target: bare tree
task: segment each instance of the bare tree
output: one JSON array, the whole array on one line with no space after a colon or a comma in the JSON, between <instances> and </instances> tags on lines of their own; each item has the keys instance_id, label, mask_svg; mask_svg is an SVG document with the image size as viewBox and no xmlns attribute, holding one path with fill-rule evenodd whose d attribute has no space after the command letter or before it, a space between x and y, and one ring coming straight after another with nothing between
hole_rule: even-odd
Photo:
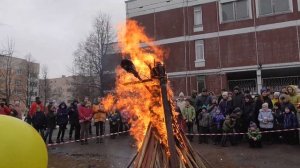
<instances>
[{"instance_id":1,"label":"bare tree","mask_svg":"<svg viewBox=\"0 0 300 168\"><path fill-rule=\"evenodd\" d=\"M43 79L41 79L39 84L39 88L40 92L39 90L40 96L43 100L44 98L44 106L45 106L47 101L50 97L51 91L50 82L48 78L48 68L45 64L42 68L41 77Z\"/></svg>"},{"instance_id":2,"label":"bare tree","mask_svg":"<svg viewBox=\"0 0 300 168\"><path fill-rule=\"evenodd\" d=\"M74 54L74 64L76 71L75 76L82 76L86 78L85 83L74 83L77 85L85 85L89 86L89 93L94 93L93 90L96 89L98 90L100 95L103 95L102 81L103 77L103 59L108 53L111 48L111 44L113 40L114 36L109 15L101 13L96 18L93 26L93 30L84 42L81 42L78 47Z\"/></svg>"},{"instance_id":3,"label":"bare tree","mask_svg":"<svg viewBox=\"0 0 300 168\"><path fill-rule=\"evenodd\" d=\"M5 103L9 103L11 98L13 89L12 88L12 58L14 51L14 42L12 39L8 39L7 42L7 43L0 51L1 60L3 68L1 71L0 78L4 79L4 92L3 94L7 102Z\"/></svg>"}]
</instances>

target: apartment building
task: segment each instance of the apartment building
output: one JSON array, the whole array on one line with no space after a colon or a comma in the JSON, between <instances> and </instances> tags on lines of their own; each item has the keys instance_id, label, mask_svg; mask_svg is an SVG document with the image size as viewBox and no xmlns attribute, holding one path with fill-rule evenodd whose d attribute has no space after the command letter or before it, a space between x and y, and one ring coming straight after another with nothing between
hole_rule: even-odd
<instances>
[{"instance_id":1,"label":"apartment building","mask_svg":"<svg viewBox=\"0 0 300 168\"><path fill-rule=\"evenodd\" d=\"M39 71L40 65L31 61L24 59L13 57L9 57L4 55L0 55L0 98L7 98L7 95L11 95L8 97L10 98L9 102L12 103L16 101L29 105L33 101L34 101L36 96L38 96L38 85L39 79L38 81Z\"/></svg>"},{"instance_id":2,"label":"apartment building","mask_svg":"<svg viewBox=\"0 0 300 168\"><path fill-rule=\"evenodd\" d=\"M150 0L130 0L126 2L126 10L127 18L135 20L141 25L145 27L146 34L156 40L155 44L159 45L168 51L169 55L164 60L171 83L176 93L182 91L189 95L192 89L200 90L205 87L217 93L223 88L232 89L235 85L239 85L243 90L249 90L253 93L257 93L262 87L267 87L276 90L285 85L290 84L300 85L300 51L299 46L300 4L300 0Z\"/></svg>"}]
</instances>

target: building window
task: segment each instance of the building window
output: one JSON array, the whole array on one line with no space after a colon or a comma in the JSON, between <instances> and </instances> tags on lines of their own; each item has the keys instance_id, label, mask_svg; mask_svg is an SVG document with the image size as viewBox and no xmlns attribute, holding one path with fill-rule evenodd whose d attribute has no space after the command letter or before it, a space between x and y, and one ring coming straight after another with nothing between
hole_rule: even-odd
<instances>
[{"instance_id":1,"label":"building window","mask_svg":"<svg viewBox=\"0 0 300 168\"><path fill-rule=\"evenodd\" d=\"M196 58L195 63L195 67L204 67L205 65L204 50L204 41L202 40L196 40L195 43L195 54Z\"/></svg>"},{"instance_id":2,"label":"building window","mask_svg":"<svg viewBox=\"0 0 300 168\"><path fill-rule=\"evenodd\" d=\"M258 8L259 16L270 15L278 14L282 13L291 12L292 10L292 4L291 0L258 0Z\"/></svg>"},{"instance_id":3,"label":"building window","mask_svg":"<svg viewBox=\"0 0 300 168\"><path fill-rule=\"evenodd\" d=\"M200 6L196 7L194 7L194 32L201 31L203 31L202 14L202 10Z\"/></svg>"},{"instance_id":4,"label":"building window","mask_svg":"<svg viewBox=\"0 0 300 168\"><path fill-rule=\"evenodd\" d=\"M250 1L248 0L223 0L220 5L221 7L221 11L223 12L220 12L222 17L222 22L226 22L233 21L241 20L250 18L251 8Z\"/></svg>"}]
</instances>

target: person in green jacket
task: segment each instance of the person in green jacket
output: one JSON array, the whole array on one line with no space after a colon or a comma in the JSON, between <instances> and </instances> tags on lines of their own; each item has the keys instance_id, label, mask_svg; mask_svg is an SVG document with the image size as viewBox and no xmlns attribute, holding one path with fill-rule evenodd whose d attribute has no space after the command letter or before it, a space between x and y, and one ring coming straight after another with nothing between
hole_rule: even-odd
<instances>
[{"instance_id":1,"label":"person in green jacket","mask_svg":"<svg viewBox=\"0 0 300 168\"><path fill-rule=\"evenodd\" d=\"M189 99L186 99L185 102L185 106L182 111L183 118L187 126L187 132L188 134L192 134L193 133L193 129L194 121L196 116L195 109L191 104ZM193 136L191 135L189 135L187 136L190 141L193 141Z\"/></svg>"},{"instance_id":2,"label":"person in green jacket","mask_svg":"<svg viewBox=\"0 0 300 168\"><path fill-rule=\"evenodd\" d=\"M260 148L262 147L261 140L262 136L260 132L259 128L257 128L257 126L254 122L250 122L250 124L247 135L249 140L248 139L249 145L249 147L252 148Z\"/></svg>"},{"instance_id":3,"label":"person in green jacket","mask_svg":"<svg viewBox=\"0 0 300 168\"><path fill-rule=\"evenodd\" d=\"M225 148L228 138L232 146L236 145L235 135L226 135L228 134L237 132L235 130L235 128L237 115L233 113L229 116L227 116L223 124L223 134L221 142L221 145Z\"/></svg>"}]
</instances>

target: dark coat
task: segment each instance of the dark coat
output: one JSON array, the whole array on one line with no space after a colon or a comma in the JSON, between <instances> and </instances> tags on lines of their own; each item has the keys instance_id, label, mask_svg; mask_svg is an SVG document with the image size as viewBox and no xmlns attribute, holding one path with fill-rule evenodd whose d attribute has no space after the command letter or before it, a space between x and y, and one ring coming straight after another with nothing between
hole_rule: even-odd
<instances>
[{"instance_id":1,"label":"dark coat","mask_svg":"<svg viewBox=\"0 0 300 168\"><path fill-rule=\"evenodd\" d=\"M232 110L232 103L233 102L222 99L219 104L219 108L221 113L225 116L231 114Z\"/></svg>"},{"instance_id":2,"label":"dark coat","mask_svg":"<svg viewBox=\"0 0 300 168\"><path fill-rule=\"evenodd\" d=\"M284 122L283 126L284 124L284 129L286 129L297 128L298 126L298 122L296 117L294 113L290 112L291 113L284 113Z\"/></svg>"},{"instance_id":3,"label":"dark coat","mask_svg":"<svg viewBox=\"0 0 300 168\"><path fill-rule=\"evenodd\" d=\"M68 113L69 119L70 124L79 124L79 115L77 105L75 105L75 101L74 103L73 101L68 109Z\"/></svg>"},{"instance_id":4,"label":"dark coat","mask_svg":"<svg viewBox=\"0 0 300 168\"><path fill-rule=\"evenodd\" d=\"M255 103L252 101L248 101L250 102L244 102L242 109L243 113L243 114L242 118L243 117L246 122L247 120L248 125L250 122L251 121L256 122L257 120L257 118L255 114Z\"/></svg>"},{"instance_id":5,"label":"dark coat","mask_svg":"<svg viewBox=\"0 0 300 168\"><path fill-rule=\"evenodd\" d=\"M47 120L46 122L46 117L44 113L45 112L38 111L38 113L37 111L33 117L33 124L35 128L43 129L46 128Z\"/></svg>"},{"instance_id":6,"label":"dark coat","mask_svg":"<svg viewBox=\"0 0 300 168\"><path fill-rule=\"evenodd\" d=\"M243 94L239 92L239 93L234 95L232 99L233 110L234 109L238 107L241 109L242 109L244 102L244 95Z\"/></svg>"},{"instance_id":7,"label":"dark coat","mask_svg":"<svg viewBox=\"0 0 300 168\"><path fill-rule=\"evenodd\" d=\"M211 96L207 96L201 95L202 96L198 96L196 99L196 110L195 108L196 112L198 112L202 110L200 109L204 106L206 106L206 107L212 103L212 99Z\"/></svg>"},{"instance_id":8,"label":"dark coat","mask_svg":"<svg viewBox=\"0 0 300 168\"><path fill-rule=\"evenodd\" d=\"M55 112L53 111L49 111L46 116L47 122L47 128L52 129L54 129L56 126L56 119Z\"/></svg>"},{"instance_id":9,"label":"dark coat","mask_svg":"<svg viewBox=\"0 0 300 168\"><path fill-rule=\"evenodd\" d=\"M60 125L66 125L68 122L68 110L66 105L64 102L60 104L57 111L57 124ZM64 108L61 107L64 105Z\"/></svg>"}]
</instances>

